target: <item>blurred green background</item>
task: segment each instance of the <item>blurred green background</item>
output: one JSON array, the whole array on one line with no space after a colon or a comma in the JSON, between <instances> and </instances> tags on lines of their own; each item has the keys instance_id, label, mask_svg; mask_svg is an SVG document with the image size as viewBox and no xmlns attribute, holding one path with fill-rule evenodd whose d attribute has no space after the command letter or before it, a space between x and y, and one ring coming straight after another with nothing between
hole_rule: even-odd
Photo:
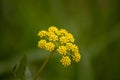
<instances>
[{"instance_id":1,"label":"blurred green background","mask_svg":"<svg viewBox=\"0 0 120 80\"><path fill-rule=\"evenodd\" d=\"M34 76L37 71L46 57L46 56L50 53L43 50L38 49L37 47L37 43L39 39L36 34L40 31L38 30L46 29L51 26L56 26L59 28L64 28L66 29L74 35L76 44L79 45L80 52L82 56L81 62L76 64L73 63L70 67L66 68L65 68L60 64L58 55L53 55L43 71L41 75L41 79L44 80L120 80L120 0L0 0L0 80L18 80L13 77L12 70L13 66L20 61L21 57L25 54L27 55L28 62L28 66L32 73L31 75Z\"/></svg>"}]
</instances>

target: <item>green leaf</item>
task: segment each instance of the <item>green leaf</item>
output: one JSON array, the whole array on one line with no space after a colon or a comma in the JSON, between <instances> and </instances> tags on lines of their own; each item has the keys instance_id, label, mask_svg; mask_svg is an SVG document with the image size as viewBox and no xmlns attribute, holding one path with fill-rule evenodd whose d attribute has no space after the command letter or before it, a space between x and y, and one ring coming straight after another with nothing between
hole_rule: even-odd
<instances>
[{"instance_id":1,"label":"green leaf","mask_svg":"<svg viewBox=\"0 0 120 80\"><path fill-rule=\"evenodd\" d=\"M26 67L25 76L25 80L32 80L31 73L31 72L28 67L27 65Z\"/></svg>"},{"instance_id":2,"label":"green leaf","mask_svg":"<svg viewBox=\"0 0 120 80\"><path fill-rule=\"evenodd\" d=\"M25 69L26 71L27 58L25 54L20 61L19 64L16 64L13 69L13 73L14 75L22 80L25 80Z\"/></svg>"}]
</instances>

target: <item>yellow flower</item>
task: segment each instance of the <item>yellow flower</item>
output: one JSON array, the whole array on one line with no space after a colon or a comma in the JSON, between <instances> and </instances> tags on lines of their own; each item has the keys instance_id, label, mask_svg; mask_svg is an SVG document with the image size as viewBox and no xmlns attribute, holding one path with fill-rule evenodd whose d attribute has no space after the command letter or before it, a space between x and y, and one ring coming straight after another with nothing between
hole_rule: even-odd
<instances>
[{"instance_id":1,"label":"yellow flower","mask_svg":"<svg viewBox=\"0 0 120 80\"><path fill-rule=\"evenodd\" d=\"M64 67L69 66L71 63L71 61L69 57L67 56L63 56L61 60L59 61L63 64L61 65L64 65Z\"/></svg>"},{"instance_id":2,"label":"yellow flower","mask_svg":"<svg viewBox=\"0 0 120 80\"><path fill-rule=\"evenodd\" d=\"M56 35L55 34L54 32L50 32L50 30L47 34L48 37L52 35Z\"/></svg>"},{"instance_id":3,"label":"yellow flower","mask_svg":"<svg viewBox=\"0 0 120 80\"><path fill-rule=\"evenodd\" d=\"M78 53L79 52L78 49L78 45L77 47L74 43L74 45L72 45L71 49L73 53Z\"/></svg>"},{"instance_id":4,"label":"yellow flower","mask_svg":"<svg viewBox=\"0 0 120 80\"><path fill-rule=\"evenodd\" d=\"M74 42L74 38L72 34L70 33L66 34L66 35L68 42L72 42L73 43Z\"/></svg>"},{"instance_id":5,"label":"yellow flower","mask_svg":"<svg viewBox=\"0 0 120 80\"><path fill-rule=\"evenodd\" d=\"M42 37L47 35L47 31L42 30L42 31L39 32L38 35L39 36L42 38Z\"/></svg>"},{"instance_id":6,"label":"yellow flower","mask_svg":"<svg viewBox=\"0 0 120 80\"><path fill-rule=\"evenodd\" d=\"M59 31L60 35L64 36L65 35L69 33L64 29L60 29Z\"/></svg>"},{"instance_id":7,"label":"yellow flower","mask_svg":"<svg viewBox=\"0 0 120 80\"><path fill-rule=\"evenodd\" d=\"M81 55L78 53L74 53L73 57L72 55L74 61L77 62L79 62L81 58Z\"/></svg>"},{"instance_id":8,"label":"yellow flower","mask_svg":"<svg viewBox=\"0 0 120 80\"><path fill-rule=\"evenodd\" d=\"M53 51L55 46L52 42L48 42L47 44L46 42L45 49L51 52Z\"/></svg>"},{"instance_id":9,"label":"yellow flower","mask_svg":"<svg viewBox=\"0 0 120 80\"><path fill-rule=\"evenodd\" d=\"M63 44L68 42L68 40L66 36L65 36L63 36L59 38L62 45Z\"/></svg>"},{"instance_id":10,"label":"yellow flower","mask_svg":"<svg viewBox=\"0 0 120 80\"><path fill-rule=\"evenodd\" d=\"M48 35L47 33L49 41L58 41L58 36L56 35L52 32L48 32Z\"/></svg>"},{"instance_id":11,"label":"yellow flower","mask_svg":"<svg viewBox=\"0 0 120 80\"><path fill-rule=\"evenodd\" d=\"M49 27L48 31L50 32L54 32L57 33L58 32L58 28L54 27L56 26L53 26Z\"/></svg>"},{"instance_id":12,"label":"yellow flower","mask_svg":"<svg viewBox=\"0 0 120 80\"><path fill-rule=\"evenodd\" d=\"M74 38L72 34L69 33L64 36L61 36L60 39L61 44L68 43L68 42L72 42L73 43L74 42Z\"/></svg>"},{"instance_id":13,"label":"yellow flower","mask_svg":"<svg viewBox=\"0 0 120 80\"><path fill-rule=\"evenodd\" d=\"M62 55L66 55L67 51L67 48L64 46L59 46L58 50L57 48L58 53Z\"/></svg>"},{"instance_id":14,"label":"yellow flower","mask_svg":"<svg viewBox=\"0 0 120 80\"><path fill-rule=\"evenodd\" d=\"M70 51L73 46L73 44L71 43L66 43L66 48Z\"/></svg>"},{"instance_id":15,"label":"yellow flower","mask_svg":"<svg viewBox=\"0 0 120 80\"><path fill-rule=\"evenodd\" d=\"M78 53L79 51L78 50L78 46L77 46L74 44L70 43L66 43L66 46L69 51L71 50L73 53Z\"/></svg>"},{"instance_id":16,"label":"yellow flower","mask_svg":"<svg viewBox=\"0 0 120 80\"><path fill-rule=\"evenodd\" d=\"M38 36L42 38L43 39L38 42L38 47L40 48L44 48L44 49L49 51L51 52L57 50L57 51L61 56L62 54L62 59L60 61L65 67L70 65L71 63L71 57L73 61L78 62L80 61L81 57L80 53L79 55L79 50L77 45L74 44L75 39L74 39L73 35L66 30L64 29L60 29L60 30L54 26L50 26L52 27L49 27L47 31L43 30L38 33Z\"/></svg>"},{"instance_id":17,"label":"yellow flower","mask_svg":"<svg viewBox=\"0 0 120 80\"><path fill-rule=\"evenodd\" d=\"M56 35L50 35L49 38L50 41L58 41L58 36Z\"/></svg>"},{"instance_id":18,"label":"yellow flower","mask_svg":"<svg viewBox=\"0 0 120 80\"><path fill-rule=\"evenodd\" d=\"M46 40L43 39L43 40L38 41L38 48L44 48L46 44Z\"/></svg>"}]
</instances>

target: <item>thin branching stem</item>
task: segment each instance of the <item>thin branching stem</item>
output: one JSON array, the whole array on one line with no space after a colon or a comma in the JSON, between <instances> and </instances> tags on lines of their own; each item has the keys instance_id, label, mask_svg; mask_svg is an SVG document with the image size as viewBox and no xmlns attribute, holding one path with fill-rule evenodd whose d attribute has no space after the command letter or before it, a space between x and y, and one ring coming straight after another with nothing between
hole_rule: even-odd
<instances>
[{"instance_id":1,"label":"thin branching stem","mask_svg":"<svg viewBox=\"0 0 120 80\"><path fill-rule=\"evenodd\" d=\"M38 71L34 78L34 80L37 80L45 66L49 60L51 56L54 52L54 51L50 53L48 57L47 57L42 65Z\"/></svg>"}]
</instances>

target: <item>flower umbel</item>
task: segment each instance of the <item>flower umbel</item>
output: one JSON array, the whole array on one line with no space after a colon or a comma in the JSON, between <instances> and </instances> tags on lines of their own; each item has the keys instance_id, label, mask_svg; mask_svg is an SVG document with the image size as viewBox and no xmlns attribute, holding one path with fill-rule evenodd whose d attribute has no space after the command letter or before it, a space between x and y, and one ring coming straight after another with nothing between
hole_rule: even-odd
<instances>
[{"instance_id":1,"label":"flower umbel","mask_svg":"<svg viewBox=\"0 0 120 80\"><path fill-rule=\"evenodd\" d=\"M81 58L81 56L79 52L78 46L74 44L75 39L74 39L73 35L66 30L64 29L58 29L57 27L53 26L52 26L47 29L49 30L43 30L38 33L38 35L41 39L42 40L38 41L38 48L42 48L48 51L52 52L56 50L61 56L62 57L60 61L64 67L66 67L70 65L71 65L71 60L76 61L74 62L79 62Z\"/></svg>"}]
</instances>

